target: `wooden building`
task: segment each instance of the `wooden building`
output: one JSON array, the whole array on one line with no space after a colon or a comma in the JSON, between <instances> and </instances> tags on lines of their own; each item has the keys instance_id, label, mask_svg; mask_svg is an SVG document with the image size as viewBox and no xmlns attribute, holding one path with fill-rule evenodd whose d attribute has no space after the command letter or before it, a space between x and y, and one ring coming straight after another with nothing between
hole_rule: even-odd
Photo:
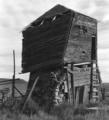
<instances>
[{"instance_id":1,"label":"wooden building","mask_svg":"<svg viewBox=\"0 0 109 120\"><path fill-rule=\"evenodd\" d=\"M42 85L41 89L43 89L45 84L48 80L52 76L55 82L56 81L60 84L63 79L64 83L66 81L68 97L67 97L69 102L76 102L77 104L82 103L88 103L90 99L94 96L96 97L96 98L95 102L98 98L98 92L100 88L100 83L101 83L98 70L97 59L97 20L88 16L82 14L67 8L61 5L57 5L48 11L40 17L31 23L22 31L23 37L22 63L22 73L30 72L30 78L28 86L28 90L31 89L37 76L39 76L38 85L36 85L36 89L37 88ZM94 94L93 85L95 84L99 86L97 87L96 88L97 94L93 95ZM93 82L94 80L94 73L95 75L95 83ZM55 86L54 90L57 87ZM58 77L61 76L61 78Z\"/></svg>"}]
</instances>

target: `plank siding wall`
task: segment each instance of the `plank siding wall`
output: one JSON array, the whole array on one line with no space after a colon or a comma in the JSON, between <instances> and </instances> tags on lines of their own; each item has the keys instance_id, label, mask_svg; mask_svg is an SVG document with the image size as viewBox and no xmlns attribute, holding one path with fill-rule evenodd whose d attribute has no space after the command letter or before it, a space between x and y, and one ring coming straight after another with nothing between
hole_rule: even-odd
<instances>
[{"instance_id":1,"label":"plank siding wall","mask_svg":"<svg viewBox=\"0 0 109 120\"><path fill-rule=\"evenodd\" d=\"M69 26L71 18L71 14L69 13L67 14L65 14L58 17L53 21L51 23L47 24L46 23L42 25L37 27L30 28L28 29L32 29L32 31L30 30L25 31L23 34L24 37L23 42L23 52L22 57L23 55L22 65L24 69L25 72L30 71L31 67L31 66L38 65L40 64L40 68L41 67L41 63L43 63L42 65L45 66L47 66L47 61L51 62L55 60L59 65L60 60L62 64L63 58L63 52L67 43L66 37L69 30ZM58 63L57 61L58 59ZM45 65L44 64L45 62Z\"/></svg>"},{"instance_id":2,"label":"plank siding wall","mask_svg":"<svg viewBox=\"0 0 109 120\"><path fill-rule=\"evenodd\" d=\"M57 66L61 65L65 62L71 62L76 63L83 62L87 62L91 61L92 42L92 37L94 34L95 38L95 46L94 50L98 49L97 48L97 22L96 20L92 18L76 12L66 8L60 5L57 5L29 25L22 33L23 33L23 37L22 62L23 73L28 72L35 71L39 69L47 68L51 66L57 67Z\"/></svg>"},{"instance_id":3,"label":"plank siding wall","mask_svg":"<svg viewBox=\"0 0 109 120\"><path fill-rule=\"evenodd\" d=\"M93 19L86 16L82 15L78 13L76 13L74 18L72 22L72 25L70 33L69 40L65 55L64 60L68 62L75 62L73 63L86 62L91 61L91 53L92 45L91 47L92 36L95 35L95 38L97 33L96 34L97 25L96 20ZM96 48L96 45L95 46Z\"/></svg>"}]
</instances>

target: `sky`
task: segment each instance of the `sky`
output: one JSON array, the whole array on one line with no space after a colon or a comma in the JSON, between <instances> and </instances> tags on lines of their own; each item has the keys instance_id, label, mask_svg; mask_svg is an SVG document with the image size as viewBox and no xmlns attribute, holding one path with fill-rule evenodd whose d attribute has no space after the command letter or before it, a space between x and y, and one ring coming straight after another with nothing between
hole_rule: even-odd
<instances>
[{"instance_id":1,"label":"sky","mask_svg":"<svg viewBox=\"0 0 109 120\"><path fill-rule=\"evenodd\" d=\"M0 0L0 78L12 78L13 72L13 49L15 50L16 56L16 77L22 78L26 80L28 80L28 78L29 74L20 74L22 69L21 67L21 63L22 41L22 30L31 22L36 19L45 12L57 4L60 4L74 10L92 17L98 20L98 63L101 74L102 81L105 82L109 82L109 39L108 41L109 35L109 0Z\"/></svg>"}]
</instances>

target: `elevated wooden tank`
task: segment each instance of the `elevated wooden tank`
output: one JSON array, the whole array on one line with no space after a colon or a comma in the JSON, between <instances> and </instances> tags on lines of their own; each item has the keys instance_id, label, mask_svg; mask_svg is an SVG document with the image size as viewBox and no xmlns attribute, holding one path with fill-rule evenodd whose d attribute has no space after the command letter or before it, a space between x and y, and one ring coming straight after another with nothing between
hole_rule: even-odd
<instances>
[{"instance_id":1,"label":"elevated wooden tank","mask_svg":"<svg viewBox=\"0 0 109 120\"><path fill-rule=\"evenodd\" d=\"M97 22L96 20L92 18L72 10L60 5L57 5L40 17L27 26L22 32L23 36L23 40L22 61L22 66L23 70L22 71L23 73L27 72L38 71L46 69L53 69L61 66L65 63L69 63L71 62L75 63L86 62L90 62L92 58L96 60L97 56L96 52L97 46Z\"/></svg>"}]
</instances>

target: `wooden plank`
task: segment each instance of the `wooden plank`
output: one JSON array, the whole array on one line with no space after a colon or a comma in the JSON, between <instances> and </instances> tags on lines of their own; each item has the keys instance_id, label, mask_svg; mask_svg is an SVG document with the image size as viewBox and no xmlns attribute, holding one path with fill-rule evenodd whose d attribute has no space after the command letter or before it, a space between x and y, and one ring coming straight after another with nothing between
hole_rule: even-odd
<instances>
[{"instance_id":1,"label":"wooden plank","mask_svg":"<svg viewBox=\"0 0 109 120\"><path fill-rule=\"evenodd\" d=\"M43 63L47 65L49 65L49 62L47 61L51 61L53 62L54 65L54 63L53 61L55 61L53 60L57 61L57 62L55 62L55 65L57 63L61 63L60 62L61 59L62 61L62 54L60 54L53 56L54 55L49 56L45 57L47 56L43 57L44 56L39 56L40 58L38 60L38 56L32 58L31 60L30 58L31 61L28 60L26 64L21 64L25 66L23 67L35 65L39 65ZM57 60L59 60L59 62L58 61Z\"/></svg>"},{"instance_id":2,"label":"wooden plank","mask_svg":"<svg viewBox=\"0 0 109 120\"><path fill-rule=\"evenodd\" d=\"M72 91L73 103L75 106L75 90L74 83L75 85L74 80L74 74L71 74L71 83ZM74 69L73 62L71 65L71 69L73 72Z\"/></svg>"},{"instance_id":3,"label":"wooden plank","mask_svg":"<svg viewBox=\"0 0 109 120\"><path fill-rule=\"evenodd\" d=\"M29 94L28 95L26 100L22 108L22 110L23 112L27 103L31 97L33 91L38 81L39 77L37 77L34 82L33 86L32 87Z\"/></svg>"},{"instance_id":4,"label":"wooden plank","mask_svg":"<svg viewBox=\"0 0 109 120\"><path fill-rule=\"evenodd\" d=\"M93 61L91 61L91 69L90 82L90 90L89 94L90 92L89 96L89 100L93 99L92 98L93 88Z\"/></svg>"},{"instance_id":5,"label":"wooden plank","mask_svg":"<svg viewBox=\"0 0 109 120\"><path fill-rule=\"evenodd\" d=\"M90 62L81 62L83 63L78 63L74 64L74 66L83 65L87 65L92 63Z\"/></svg>"},{"instance_id":6,"label":"wooden plank","mask_svg":"<svg viewBox=\"0 0 109 120\"><path fill-rule=\"evenodd\" d=\"M63 64L62 59L51 59L53 60L49 60L38 64L30 65L32 66L27 66L27 65L23 67L22 73L33 71L36 70L34 71L40 72L40 70L43 70L44 72L45 68L48 69L46 68L50 69L51 68L52 69L58 67ZM38 71L38 69L39 69L39 70Z\"/></svg>"},{"instance_id":7,"label":"wooden plank","mask_svg":"<svg viewBox=\"0 0 109 120\"><path fill-rule=\"evenodd\" d=\"M32 55L28 55L27 59L26 57L23 57L23 61L21 61L25 63L26 60L28 66L29 62L31 64L32 62L32 65L35 61L35 65L37 63L41 63L41 61L45 62L45 60L49 60L50 58L53 59L54 59L55 55L57 57L55 58L60 58L61 57L62 58L64 46L64 44L61 44L62 47L61 47L58 45L55 46L55 43L54 46L51 46L45 49L44 49L41 50L41 47L39 53L37 48L36 51L33 49L34 50L34 54L31 56Z\"/></svg>"},{"instance_id":8,"label":"wooden plank","mask_svg":"<svg viewBox=\"0 0 109 120\"><path fill-rule=\"evenodd\" d=\"M78 67L74 67L73 71L74 69L73 73L74 72L73 76L74 74L74 86L79 86L83 85L90 84L90 80L91 68L89 67L84 67L80 68Z\"/></svg>"},{"instance_id":9,"label":"wooden plank","mask_svg":"<svg viewBox=\"0 0 109 120\"><path fill-rule=\"evenodd\" d=\"M86 16L82 15L78 13L76 13L75 20L74 22L73 20L73 24L71 30L69 39L66 51L64 58L65 61L70 62L75 62L73 63L82 62L91 62L91 48L92 36L94 33L96 37L97 31L96 33L97 25L97 21ZM95 40L96 42L96 39ZM96 45L95 46L96 48Z\"/></svg>"},{"instance_id":10,"label":"wooden plank","mask_svg":"<svg viewBox=\"0 0 109 120\"><path fill-rule=\"evenodd\" d=\"M84 15L80 13L76 13L75 18L76 19L75 24L79 25L88 26L88 27L96 29L97 21L97 20L88 16Z\"/></svg>"},{"instance_id":11,"label":"wooden plank","mask_svg":"<svg viewBox=\"0 0 109 120\"><path fill-rule=\"evenodd\" d=\"M66 78L67 83L68 93L68 102L71 103L70 90L70 86L69 75L70 75L66 69L67 76L67 80Z\"/></svg>"},{"instance_id":12,"label":"wooden plank","mask_svg":"<svg viewBox=\"0 0 109 120\"><path fill-rule=\"evenodd\" d=\"M24 51L23 50L24 54L26 50L28 52L32 52L28 50L30 50L35 51L33 50L37 51L41 51L39 50L43 49L47 50L45 49L51 49L48 47L52 46L50 47L54 46L58 46L57 47L60 45L62 45L66 43L65 36L65 35L60 36L62 35L58 36L54 38L52 38L46 42L46 41L44 38L42 43L37 42L33 42L35 43L31 45L31 43L29 47L27 47L23 46L26 48L23 49Z\"/></svg>"},{"instance_id":13,"label":"wooden plank","mask_svg":"<svg viewBox=\"0 0 109 120\"><path fill-rule=\"evenodd\" d=\"M85 85L87 86L83 86L85 87L84 90L83 103L84 104L88 104L89 102L89 91L88 93L89 89L89 86Z\"/></svg>"},{"instance_id":14,"label":"wooden plank","mask_svg":"<svg viewBox=\"0 0 109 120\"><path fill-rule=\"evenodd\" d=\"M69 96L69 103L72 103L72 93L71 88L72 90L71 85L71 73L70 75L68 71L67 73L68 81L68 85L69 91L68 89L69 93L68 92ZM69 67L71 67L69 63L68 66Z\"/></svg>"},{"instance_id":15,"label":"wooden plank","mask_svg":"<svg viewBox=\"0 0 109 120\"><path fill-rule=\"evenodd\" d=\"M79 103L79 87L78 87L75 94L76 94L75 97L76 95L75 100L75 105L76 107Z\"/></svg>"},{"instance_id":16,"label":"wooden plank","mask_svg":"<svg viewBox=\"0 0 109 120\"><path fill-rule=\"evenodd\" d=\"M69 41L68 43L67 50L66 48L66 53L64 59L66 59L66 61L71 62L77 63L80 62L90 62L91 60L91 41L83 41L82 42L81 37L77 37L75 42L73 39L73 36L72 38L72 45ZM85 38L86 40L89 38ZM83 37L82 39L84 39Z\"/></svg>"}]
</instances>

